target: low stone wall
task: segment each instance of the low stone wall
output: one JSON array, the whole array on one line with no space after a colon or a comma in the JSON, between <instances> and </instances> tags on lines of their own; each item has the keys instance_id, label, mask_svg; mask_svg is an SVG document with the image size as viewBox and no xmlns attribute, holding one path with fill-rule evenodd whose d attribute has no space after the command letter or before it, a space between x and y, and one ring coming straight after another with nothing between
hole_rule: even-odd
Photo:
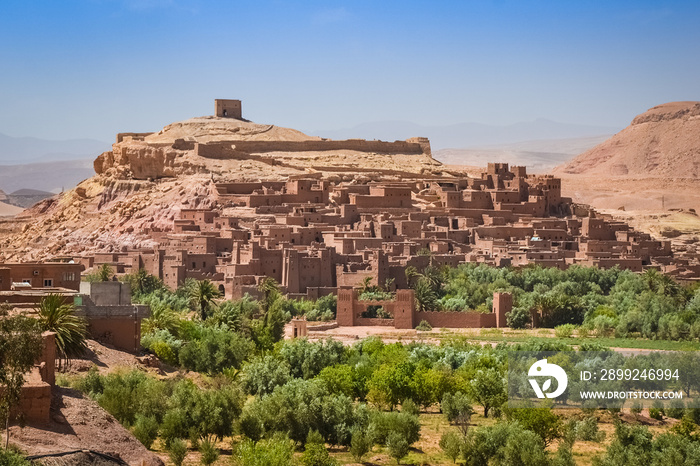
<instances>
[{"instance_id":1,"label":"low stone wall","mask_svg":"<svg viewBox=\"0 0 700 466\"><path fill-rule=\"evenodd\" d=\"M443 327L448 328L488 328L497 326L496 318L496 314L492 313L466 312L419 312L416 312L415 320L419 323L423 320L427 321L431 326L439 328Z\"/></svg>"},{"instance_id":2,"label":"low stone wall","mask_svg":"<svg viewBox=\"0 0 700 466\"><path fill-rule=\"evenodd\" d=\"M368 318L358 317L355 320L355 326L386 326L395 327L395 319L372 318Z\"/></svg>"},{"instance_id":3,"label":"low stone wall","mask_svg":"<svg viewBox=\"0 0 700 466\"><path fill-rule=\"evenodd\" d=\"M316 322L308 321L307 324L307 331L325 331L333 329L338 328L338 322L328 322L317 324Z\"/></svg>"},{"instance_id":4,"label":"low stone wall","mask_svg":"<svg viewBox=\"0 0 700 466\"><path fill-rule=\"evenodd\" d=\"M52 387L48 383L40 382L41 383L27 385L23 385L19 405L19 409L27 422L32 423L45 424L49 422L50 418L51 395Z\"/></svg>"}]
</instances>

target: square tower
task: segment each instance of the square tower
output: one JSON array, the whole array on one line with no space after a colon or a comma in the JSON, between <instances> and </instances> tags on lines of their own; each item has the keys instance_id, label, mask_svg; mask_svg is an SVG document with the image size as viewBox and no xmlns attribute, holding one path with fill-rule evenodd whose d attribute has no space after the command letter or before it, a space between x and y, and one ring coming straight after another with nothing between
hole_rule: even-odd
<instances>
[{"instance_id":1,"label":"square tower","mask_svg":"<svg viewBox=\"0 0 700 466\"><path fill-rule=\"evenodd\" d=\"M241 100L215 99L215 115L218 117L242 119L242 111Z\"/></svg>"}]
</instances>

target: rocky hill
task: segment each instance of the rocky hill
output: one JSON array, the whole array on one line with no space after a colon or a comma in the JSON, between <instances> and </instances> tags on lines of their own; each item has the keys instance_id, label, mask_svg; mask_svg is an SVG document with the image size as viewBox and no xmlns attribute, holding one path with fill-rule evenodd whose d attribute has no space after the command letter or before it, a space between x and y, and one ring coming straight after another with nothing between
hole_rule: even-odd
<instances>
[{"instance_id":1,"label":"rocky hill","mask_svg":"<svg viewBox=\"0 0 700 466\"><path fill-rule=\"evenodd\" d=\"M230 118L200 117L168 125L157 133L120 133L111 150L98 156L94 163L96 174L73 189L39 203L11 221L0 221L0 262L12 260L35 260L62 254L120 251L129 248L145 248L153 246L152 234L170 230L172 221L182 208L213 207L217 202L215 183L231 181L284 180L293 177L321 177L339 181L403 178L418 175L441 174L441 164L432 158L428 139L420 138L391 142L356 140L334 141L310 136L295 130Z\"/></svg>"},{"instance_id":2,"label":"rocky hill","mask_svg":"<svg viewBox=\"0 0 700 466\"><path fill-rule=\"evenodd\" d=\"M607 177L614 176L647 177L676 179L681 178L700 179L700 102L688 101L684 102L672 102L657 106L636 117L629 126L606 141L579 155L569 162L558 167L554 173L603 176Z\"/></svg>"}]
</instances>

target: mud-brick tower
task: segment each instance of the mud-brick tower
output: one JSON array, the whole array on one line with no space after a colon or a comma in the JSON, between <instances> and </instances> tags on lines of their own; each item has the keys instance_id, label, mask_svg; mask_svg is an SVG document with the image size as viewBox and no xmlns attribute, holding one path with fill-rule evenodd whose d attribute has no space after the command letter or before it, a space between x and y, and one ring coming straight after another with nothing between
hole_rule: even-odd
<instances>
[{"instance_id":1,"label":"mud-brick tower","mask_svg":"<svg viewBox=\"0 0 700 466\"><path fill-rule=\"evenodd\" d=\"M507 324L506 320L507 314L511 312L512 308L512 297L511 293L499 292L495 292L493 296L493 311L496 315L496 325L498 328L507 327Z\"/></svg>"}]
</instances>

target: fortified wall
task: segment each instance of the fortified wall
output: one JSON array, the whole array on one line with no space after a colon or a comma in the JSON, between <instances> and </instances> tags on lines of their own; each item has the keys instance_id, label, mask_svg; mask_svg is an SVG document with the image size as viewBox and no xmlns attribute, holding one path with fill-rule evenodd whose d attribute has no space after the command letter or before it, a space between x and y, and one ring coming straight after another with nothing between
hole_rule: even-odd
<instances>
[{"instance_id":1,"label":"fortified wall","mask_svg":"<svg viewBox=\"0 0 700 466\"><path fill-rule=\"evenodd\" d=\"M194 143L193 148L196 155L208 158L223 159L240 154L275 152L309 152L340 151L345 150L363 152L371 152L385 154L431 154L430 145L428 138L411 138L405 141L388 142L375 140L371 141L360 139L338 140L283 141L223 141L207 143Z\"/></svg>"},{"instance_id":2,"label":"fortified wall","mask_svg":"<svg viewBox=\"0 0 700 466\"><path fill-rule=\"evenodd\" d=\"M366 326L392 326L398 329L414 329L423 319L433 327L458 328L498 328L507 327L507 314L511 312L513 303L511 294L498 292L493 294L493 308L491 313L471 312L428 312L416 310L415 293L412 289L397 290L395 300L371 301L359 301L358 296L358 289L338 289L337 310L337 322L339 327ZM361 316L371 307L381 307L388 313L394 318L369 318Z\"/></svg>"}]
</instances>

